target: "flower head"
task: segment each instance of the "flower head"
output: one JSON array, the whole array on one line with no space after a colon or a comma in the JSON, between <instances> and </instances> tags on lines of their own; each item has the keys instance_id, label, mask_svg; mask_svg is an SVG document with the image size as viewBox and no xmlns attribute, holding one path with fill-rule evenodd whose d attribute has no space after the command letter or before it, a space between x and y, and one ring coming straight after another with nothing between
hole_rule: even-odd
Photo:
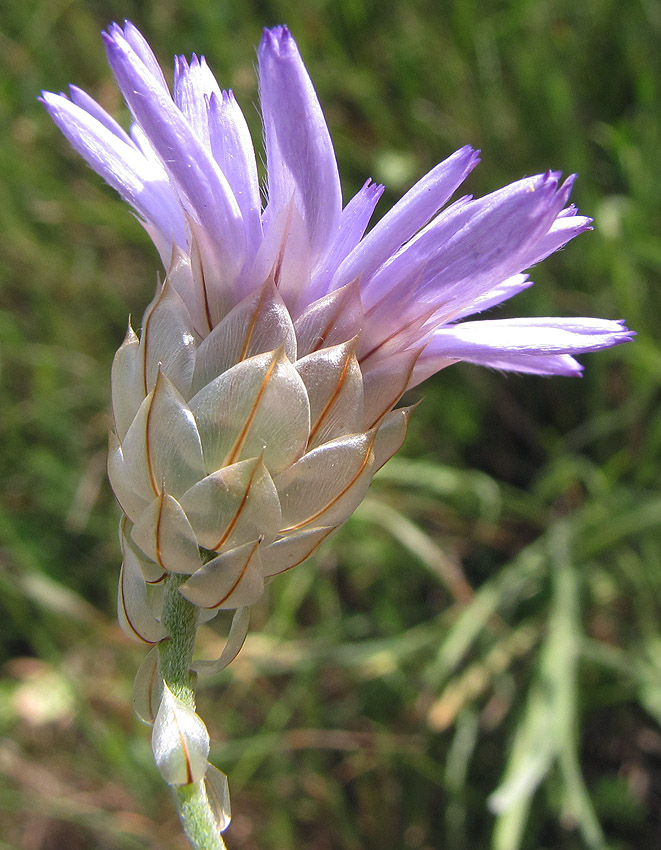
<instances>
[{"instance_id":1,"label":"flower head","mask_svg":"<svg viewBox=\"0 0 661 850\"><path fill-rule=\"evenodd\" d=\"M384 187L368 181L344 207L334 148L316 93L288 28L266 29L258 51L260 97L265 139L268 201L262 210L255 154L244 117L231 92L221 90L203 57L176 58L172 95L150 47L133 24L104 32L108 60L135 121L128 134L86 94L72 86L69 96L43 93L43 104L72 145L132 206L157 246L168 275L145 315L140 339L130 330L113 364L114 431L109 464L111 481L126 516L123 526L124 576L120 593L127 627L148 640L159 640L158 620L148 619L145 584L157 584L168 571L191 575L181 591L208 611L249 606L261 593L265 580L305 559L357 507L375 471L398 449L404 438L409 411L393 409L405 390L447 365L462 360L523 373L577 375L582 370L573 355L626 342L632 335L621 322L585 318L465 321L531 286L525 271L591 226L568 201L574 180L552 172L525 178L480 199L466 196L447 204L478 161L478 152L465 146L432 169L366 234L367 227Z\"/></svg>"}]
</instances>

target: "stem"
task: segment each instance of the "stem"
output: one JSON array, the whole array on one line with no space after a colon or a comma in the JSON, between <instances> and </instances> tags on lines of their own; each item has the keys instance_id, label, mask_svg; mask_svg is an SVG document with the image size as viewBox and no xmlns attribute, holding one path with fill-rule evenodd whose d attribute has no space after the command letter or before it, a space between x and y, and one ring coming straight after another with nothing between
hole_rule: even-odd
<instances>
[{"instance_id":1,"label":"stem","mask_svg":"<svg viewBox=\"0 0 661 850\"><path fill-rule=\"evenodd\" d=\"M159 645L159 657L161 673L172 693L190 707L195 709L195 691L196 675L190 671L193 654L197 625L197 608L179 592L179 588L190 576L172 573L167 576L162 611L162 623L170 638L162 641Z\"/></svg>"},{"instance_id":2,"label":"stem","mask_svg":"<svg viewBox=\"0 0 661 850\"><path fill-rule=\"evenodd\" d=\"M163 606L162 622L170 637L159 644L159 657L161 673L172 693L190 707L195 710L195 691L196 675L190 671L197 627L197 608L179 592L179 588L190 576L172 573L167 576ZM171 787L185 834L194 850L227 850L208 801L204 780L188 785Z\"/></svg>"}]
</instances>

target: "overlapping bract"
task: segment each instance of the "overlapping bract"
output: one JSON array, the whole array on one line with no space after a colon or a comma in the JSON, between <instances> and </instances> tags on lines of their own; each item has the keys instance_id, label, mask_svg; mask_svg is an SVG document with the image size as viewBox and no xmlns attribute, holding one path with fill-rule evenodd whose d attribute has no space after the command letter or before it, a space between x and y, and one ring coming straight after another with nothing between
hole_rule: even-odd
<instances>
[{"instance_id":1,"label":"overlapping bract","mask_svg":"<svg viewBox=\"0 0 661 850\"><path fill-rule=\"evenodd\" d=\"M297 329L272 280L248 296L203 339L198 336L192 319L175 286L193 275L188 257L178 252L160 292L144 316L141 339L130 329L115 358L111 377L115 430L111 436L108 467L111 483L126 517L121 532L124 561L119 597L122 623L127 633L153 643L163 638L157 609L150 608L149 597L169 572L191 575L180 590L192 602L210 612L251 606L262 594L265 581L305 560L335 528L346 520L364 496L373 474L403 444L410 409L390 409L404 390L414 361L397 384L374 375L369 383L364 380L356 354L358 327L336 325L334 344L327 345L324 333L337 307L331 299L319 304L302 319L301 336L305 353L299 358Z\"/></svg>"},{"instance_id":2,"label":"overlapping bract","mask_svg":"<svg viewBox=\"0 0 661 850\"><path fill-rule=\"evenodd\" d=\"M553 172L526 178L478 200L467 196L445 206L478 161L478 152L466 146L432 169L365 235L383 188L368 181L344 207L333 146L316 93L287 27L266 30L258 51L260 95L266 147L268 203L262 211L254 151L245 119L231 92L221 91L204 59L177 57L172 96L153 53L140 33L129 23L104 33L109 62L135 121L129 135L87 95L72 86L69 96L44 93L45 106L74 147L132 205L157 246L167 270L165 283L145 315L140 338L130 329L113 365L114 433L110 439L110 479L126 517L121 534L124 562L120 587L120 617L126 630L152 643L164 637L158 617L158 587L168 572L189 575L180 591L208 614L227 607L242 612L257 600L268 578L301 562L348 517L364 495L373 473L402 445L409 411L392 409L406 389L458 359L521 372L571 375L581 373L574 354L604 348L632 338L622 323L597 319L464 320L506 300L531 285L524 271L588 228L591 221L567 205L573 182ZM239 646L246 618L239 613L224 658Z\"/></svg>"}]
</instances>

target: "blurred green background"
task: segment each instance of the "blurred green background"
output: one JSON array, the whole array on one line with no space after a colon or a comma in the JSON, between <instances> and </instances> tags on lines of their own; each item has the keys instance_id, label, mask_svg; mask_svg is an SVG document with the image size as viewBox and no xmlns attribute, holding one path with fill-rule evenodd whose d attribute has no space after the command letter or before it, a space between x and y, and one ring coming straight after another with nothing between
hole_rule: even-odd
<instances>
[{"instance_id":1,"label":"blurred green background","mask_svg":"<svg viewBox=\"0 0 661 850\"><path fill-rule=\"evenodd\" d=\"M405 0L125 0L0 0L0 850L184 850L174 811L150 758L149 731L131 715L131 680L145 651L125 640L115 623L118 512L104 477L110 362L131 313L138 318L151 297L159 264L147 237L126 208L65 144L35 99L42 88L58 91L74 81L125 121L127 116L106 67L98 30L126 17L142 28L170 73L172 53L205 53L223 87L232 87L259 139L254 50L264 25L289 23L326 109L348 198L369 176L388 185L378 215L423 173L463 143L482 148L483 160L466 189L480 195L522 176L551 168L580 172L573 199L597 226L534 271L535 286L496 315L589 315L626 319L639 334L634 344L585 358L583 380L506 376L460 365L442 372L412 396L421 399L405 449L381 472L365 504L315 561L279 579L254 612L251 635L236 663L200 691L200 712L212 731L212 761L229 774L235 818L226 838L231 850L385 850L535 850L539 848L653 848L661 842L661 505L659 461L661 450L659 319L661 315L661 5L653 0L518 0L511 2ZM222 632L208 627L199 638L206 653L220 646Z\"/></svg>"}]
</instances>

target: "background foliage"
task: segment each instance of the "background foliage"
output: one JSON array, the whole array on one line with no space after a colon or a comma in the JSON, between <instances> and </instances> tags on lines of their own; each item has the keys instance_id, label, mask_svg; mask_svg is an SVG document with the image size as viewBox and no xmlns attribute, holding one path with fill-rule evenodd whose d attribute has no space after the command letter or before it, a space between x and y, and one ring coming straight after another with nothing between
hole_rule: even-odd
<instances>
[{"instance_id":1,"label":"background foliage","mask_svg":"<svg viewBox=\"0 0 661 850\"><path fill-rule=\"evenodd\" d=\"M263 25L289 22L313 76L334 135L347 197L369 176L388 184L381 214L415 179L454 149L470 141L484 153L467 189L477 195L549 167L581 173L573 199L596 219L596 228L534 271L535 286L499 315L592 315L626 319L639 332L635 344L586 358L583 380L509 377L459 365L425 384L406 448L380 475L362 509L315 562L278 580L254 614L252 633L240 658L200 693L201 713L211 727L214 763L230 774L235 818L227 837L232 850L402 848L410 849L656 848L661 838L661 533L659 380L661 121L661 6L652 0L520 0L494 2L426 0L153 0L0 0L0 664L0 850L183 850L169 798L151 762L148 731L130 713L130 684L143 652L124 639L114 621L118 514L104 476L109 367L130 312L139 317L151 296L159 263L146 237L124 206L68 148L34 98L42 87L57 91L74 82L127 118L106 67L98 31L112 20L128 17L142 28L169 69L173 52L204 52L223 85L233 87L259 138L253 53ZM222 638L209 628L200 639L209 652Z\"/></svg>"}]
</instances>

